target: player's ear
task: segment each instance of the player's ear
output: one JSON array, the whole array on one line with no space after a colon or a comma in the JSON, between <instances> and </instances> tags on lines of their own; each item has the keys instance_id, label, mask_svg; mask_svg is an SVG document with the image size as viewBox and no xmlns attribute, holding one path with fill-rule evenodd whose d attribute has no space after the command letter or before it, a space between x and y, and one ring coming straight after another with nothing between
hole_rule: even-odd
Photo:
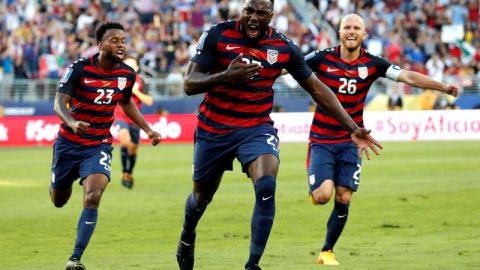
<instances>
[{"instance_id":1,"label":"player's ear","mask_svg":"<svg viewBox=\"0 0 480 270\"><path fill-rule=\"evenodd\" d=\"M362 37L362 41L365 41L368 37L368 33L365 31Z\"/></svg>"}]
</instances>

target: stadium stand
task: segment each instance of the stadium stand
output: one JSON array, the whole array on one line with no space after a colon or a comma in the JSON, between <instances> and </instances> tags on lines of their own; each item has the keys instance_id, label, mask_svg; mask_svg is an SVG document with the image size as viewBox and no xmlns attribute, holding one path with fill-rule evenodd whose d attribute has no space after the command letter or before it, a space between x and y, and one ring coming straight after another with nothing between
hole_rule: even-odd
<instances>
[{"instance_id":1,"label":"stadium stand","mask_svg":"<svg viewBox=\"0 0 480 270\"><path fill-rule=\"evenodd\" d=\"M236 18L241 10L242 0L189 0L93 1L79 0L57 1L15 1L9 0L0 2L0 75L1 81L0 102L31 102L52 100L57 82L65 67L80 57L90 55L96 52L94 32L99 23L106 20L119 21L127 27L130 54L140 59L142 71L149 78L149 89L156 100L185 98L181 86L185 64L195 52L195 44L203 31L219 21ZM358 1L300 0L293 1L277 0L274 5L277 12L272 24L296 42L304 53L333 46L336 42L336 32L341 16L353 12L365 17L369 36L364 45L369 51L403 67L424 73L443 81L459 83L469 98L460 98L456 102L460 108L472 108L480 103L480 31L479 0L404 1L396 0L377 1L371 0ZM286 77L275 84L279 105L288 110L293 107L280 100L304 99L308 97ZM377 94L389 95L389 83L380 81L372 87L370 101L384 103L385 97L373 98ZM402 84L400 91L406 95L420 93L420 89L412 89ZM295 110L302 110L302 106L293 106Z\"/></svg>"}]
</instances>

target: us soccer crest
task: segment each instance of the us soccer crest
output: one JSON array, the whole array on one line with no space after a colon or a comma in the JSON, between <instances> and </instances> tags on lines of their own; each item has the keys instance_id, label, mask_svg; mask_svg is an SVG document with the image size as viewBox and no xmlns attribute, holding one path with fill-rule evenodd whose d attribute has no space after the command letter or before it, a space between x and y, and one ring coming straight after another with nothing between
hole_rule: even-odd
<instances>
[{"instance_id":1,"label":"us soccer crest","mask_svg":"<svg viewBox=\"0 0 480 270\"><path fill-rule=\"evenodd\" d=\"M267 62L271 64L273 64L277 62L278 58L278 51L276 50L267 49Z\"/></svg>"},{"instance_id":2,"label":"us soccer crest","mask_svg":"<svg viewBox=\"0 0 480 270\"><path fill-rule=\"evenodd\" d=\"M119 89L119 90L123 90L126 86L127 80L127 78L123 77L118 77L118 85L117 85Z\"/></svg>"},{"instance_id":3,"label":"us soccer crest","mask_svg":"<svg viewBox=\"0 0 480 270\"><path fill-rule=\"evenodd\" d=\"M358 67L358 72L359 76L361 79L365 79L368 75L368 68L364 66L365 67Z\"/></svg>"}]
</instances>

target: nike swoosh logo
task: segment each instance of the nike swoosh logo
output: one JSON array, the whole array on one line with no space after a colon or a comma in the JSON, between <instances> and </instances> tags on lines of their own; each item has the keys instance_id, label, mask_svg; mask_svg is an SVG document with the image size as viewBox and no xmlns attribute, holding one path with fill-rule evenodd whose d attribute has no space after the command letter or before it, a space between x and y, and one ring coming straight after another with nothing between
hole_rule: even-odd
<instances>
[{"instance_id":1,"label":"nike swoosh logo","mask_svg":"<svg viewBox=\"0 0 480 270\"><path fill-rule=\"evenodd\" d=\"M343 215L338 215L338 218L343 218L347 216L347 214Z\"/></svg>"},{"instance_id":2,"label":"nike swoosh logo","mask_svg":"<svg viewBox=\"0 0 480 270\"><path fill-rule=\"evenodd\" d=\"M90 222L86 221L85 224L90 225L90 224L94 224L96 222Z\"/></svg>"},{"instance_id":3,"label":"nike swoosh logo","mask_svg":"<svg viewBox=\"0 0 480 270\"><path fill-rule=\"evenodd\" d=\"M84 83L88 84L89 83L95 82L95 80L89 80L85 79L84 82Z\"/></svg>"},{"instance_id":4,"label":"nike swoosh logo","mask_svg":"<svg viewBox=\"0 0 480 270\"><path fill-rule=\"evenodd\" d=\"M265 201L273 197L273 195L266 197L262 197L262 200Z\"/></svg>"},{"instance_id":5,"label":"nike swoosh logo","mask_svg":"<svg viewBox=\"0 0 480 270\"><path fill-rule=\"evenodd\" d=\"M228 44L226 48L228 50L240 49L242 47L234 46L230 46L230 44Z\"/></svg>"},{"instance_id":6,"label":"nike swoosh logo","mask_svg":"<svg viewBox=\"0 0 480 270\"><path fill-rule=\"evenodd\" d=\"M339 70L340 69L332 68L328 67L327 70L327 72L334 72Z\"/></svg>"}]
</instances>

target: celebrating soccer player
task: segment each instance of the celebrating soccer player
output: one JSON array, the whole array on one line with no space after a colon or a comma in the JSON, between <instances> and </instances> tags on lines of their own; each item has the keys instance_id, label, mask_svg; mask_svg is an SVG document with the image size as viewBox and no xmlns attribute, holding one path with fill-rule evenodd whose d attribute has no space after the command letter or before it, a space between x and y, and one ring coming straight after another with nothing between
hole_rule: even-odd
<instances>
[{"instance_id":1,"label":"celebrating soccer player","mask_svg":"<svg viewBox=\"0 0 480 270\"><path fill-rule=\"evenodd\" d=\"M140 137L140 129L123 111L119 106L117 106L114 113L116 121L115 124L118 129L118 135L121 146L122 177L121 182L123 186L132 190L134 181L133 176L133 169L135 165ZM132 100L139 110L141 107L142 103L151 106L153 103L153 99L144 89L144 85L142 77L138 74L136 74L136 81L132 89ZM139 67L137 59L129 56L125 58L124 63L133 68L138 73Z\"/></svg>"},{"instance_id":2,"label":"celebrating soccer player","mask_svg":"<svg viewBox=\"0 0 480 270\"><path fill-rule=\"evenodd\" d=\"M243 170L252 181L256 198L251 223L251 232L250 255L244 269L255 270L261 269L258 265L267 243L274 219L276 178L279 166L279 153L277 132L270 117L273 105L273 92L272 85L285 68L292 75L323 109L329 112L351 135L362 152L371 147L377 154L379 145L369 134L367 130L358 126L341 106L332 91L319 81L306 64L297 46L274 28L268 27L273 15L273 0L245 0L240 20L223 22L214 26L202 35L197 46L197 53L188 65L185 80L185 92L189 95L204 93L204 99L199 108L198 121L195 137L193 184L193 191L186 200L185 214L183 226L177 252L177 260L181 270L192 270L194 265L195 228L219 186L223 173L227 170L231 170L233 161L236 157L242 165Z\"/></svg>"},{"instance_id":3,"label":"celebrating soccer player","mask_svg":"<svg viewBox=\"0 0 480 270\"><path fill-rule=\"evenodd\" d=\"M343 106L359 126L363 126L363 111L365 99L370 87L377 78L386 77L392 80L403 82L416 87L439 90L457 97L459 88L438 82L422 74L406 70L394 65L379 57L371 55L361 47L362 42L367 36L363 19L355 14L349 14L342 19L339 32L341 42L339 46L321 51L313 52L305 57L306 62L316 73L319 79L331 88ZM357 153L357 147L353 143L348 130L345 130L332 114L320 106L317 106L309 135L308 179L312 204L326 204L330 199L335 188L335 198L334 207L327 223L327 229L326 238L321 252L317 260L318 264L333 265L338 265L333 249L347 221L350 202L353 192L357 190L360 181L361 163L361 153ZM366 157L370 159L369 153L365 151Z\"/></svg>"},{"instance_id":4,"label":"celebrating soccer player","mask_svg":"<svg viewBox=\"0 0 480 270\"><path fill-rule=\"evenodd\" d=\"M57 207L61 207L66 204L71 195L73 182L79 177L84 191L83 208L77 227L77 236L73 252L66 265L66 270L80 270L85 268L80 259L93 233L97 220L97 212L102 194L110 179L112 143L110 128L114 120L114 110L118 102L126 114L130 118L147 133L153 145L157 145L161 139L159 134L151 129L131 100L132 88L135 83L135 71L130 67L122 62L126 51L125 34L123 26L117 23L109 22L101 25L96 32L97 43L100 53L87 58L78 60L68 67L60 81L54 104L54 110L63 121L57 138L54 143L50 192L53 204Z\"/></svg>"}]
</instances>

